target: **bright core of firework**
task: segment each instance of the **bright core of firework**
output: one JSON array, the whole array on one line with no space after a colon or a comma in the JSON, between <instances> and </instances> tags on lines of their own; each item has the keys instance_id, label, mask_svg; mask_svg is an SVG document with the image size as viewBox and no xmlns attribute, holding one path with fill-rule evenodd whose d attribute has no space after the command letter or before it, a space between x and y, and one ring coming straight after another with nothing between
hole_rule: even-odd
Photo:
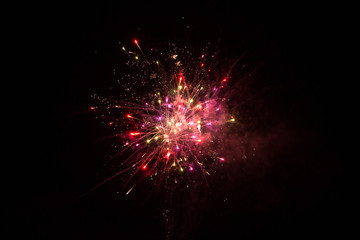
<instances>
[{"instance_id":1,"label":"bright core of firework","mask_svg":"<svg viewBox=\"0 0 360 240\"><path fill-rule=\"evenodd\" d=\"M163 62L167 67L165 72L165 67L161 68L162 62L156 59L152 61L146 58L139 45L138 40L133 40L141 54L137 54L122 48L130 58L129 65L134 66L140 69L135 74L137 79L146 79L150 77L152 81L157 81L159 86L158 90L150 89L145 89L148 94L143 94L143 98L136 97L137 102L131 102L97 97L103 104L108 115L102 115L109 125L117 131L116 136L120 136L123 141L121 149L116 155L124 157L120 164L124 167L124 171L131 171L131 177L137 174L151 177L169 175L173 173L209 174L208 169L215 164L222 163L225 159L218 150L218 146L224 136L223 131L229 123L235 123L235 118L228 113L227 102L229 101L224 94L228 80L228 75L221 77L211 71L211 65L204 54L200 55L198 63L190 67L183 67L183 60L179 55L181 51L169 53L168 58ZM101 110L100 106L90 108L95 111Z\"/></svg>"}]
</instances>

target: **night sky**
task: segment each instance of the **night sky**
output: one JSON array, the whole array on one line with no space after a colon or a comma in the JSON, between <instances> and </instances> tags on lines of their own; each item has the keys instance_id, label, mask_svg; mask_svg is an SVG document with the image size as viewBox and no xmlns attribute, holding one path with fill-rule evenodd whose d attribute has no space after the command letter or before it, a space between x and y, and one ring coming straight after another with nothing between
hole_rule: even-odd
<instances>
[{"instance_id":1,"label":"night sky","mask_svg":"<svg viewBox=\"0 0 360 240\"><path fill-rule=\"evenodd\" d=\"M210 189L185 190L179 187L173 194L172 210L176 220L171 226L172 231L170 239L293 239L339 237L344 236L343 161L338 143L340 132L337 127L340 108L337 98L337 87L324 73L329 56L328 40L334 33L332 20L323 8L307 5L284 5L280 6L255 4L251 6L226 1L197 3L183 2L154 3L128 2L108 3L100 2L67 3L61 2L20 7L18 20L23 27L15 31L20 52L17 58L17 71L24 73L14 94L22 98L18 128L20 134L14 134L13 142L17 145L11 157L14 161L16 172L10 179L9 194L12 208L7 208L9 228L13 235L21 234L28 239L164 239L169 226L164 223L164 209L169 209L162 199L167 199L166 192L145 183L125 197L117 196L117 179L84 197L77 198L97 184L97 172L102 171L107 149L97 140L108 133L89 110L92 103L91 94L104 93L116 82L112 73L114 67L121 63L119 42L130 45L134 38L140 39L142 48L165 45L170 42L183 43L199 48L209 42L217 44L221 50L218 57L230 61L245 53L241 64L246 64L253 77L246 80L244 99L233 99L239 103L239 113L250 129L239 140L245 140L244 149L256 147L255 155L250 158L231 162L209 179ZM241 155L237 147L240 143L235 140L230 142L227 151L234 156ZM243 75L234 68L235 76Z\"/></svg>"}]
</instances>

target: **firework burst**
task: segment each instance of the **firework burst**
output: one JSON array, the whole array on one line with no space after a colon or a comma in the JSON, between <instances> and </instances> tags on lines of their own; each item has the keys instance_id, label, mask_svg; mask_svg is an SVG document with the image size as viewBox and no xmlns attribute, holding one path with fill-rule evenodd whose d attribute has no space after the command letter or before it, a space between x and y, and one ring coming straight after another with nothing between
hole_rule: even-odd
<instances>
[{"instance_id":1,"label":"firework burst","mask_svg":"<svg viewBox=\"0 0 360 240\"><path fill-rule=\"evenodd\" d=\"M133 188L139 179L148 178L159 184L165 180L175 182L182 178L194 179L199 177L204 178L214 170L216 166L222 165L225 159L219 150L223 141L226 137L225 130L235 123L235 117L228 112L228 87L230 76L230 71L223 75L214 69L216 54L212 54L208 45L198 56L186 47L178 48L173 44L169 44L170 50L165 53L151 48L151 58L146 56L140 46L139 41L135 39L133 48L136 50L127 50L126 46L121 46L123 53L127 58L126 67L119 76L114 69L114 74L119 77L118 81L120 88L117 98L113 97L101 97L97 95L92 96L97 100L97 105L91 107L91 111L96 111L103 120L114 132L116 153L112 157L112 162L118 166L115 174L101 183L97 187L117 176L123 174L127 176L127 195Z\"/></svg>"}]
</instances>

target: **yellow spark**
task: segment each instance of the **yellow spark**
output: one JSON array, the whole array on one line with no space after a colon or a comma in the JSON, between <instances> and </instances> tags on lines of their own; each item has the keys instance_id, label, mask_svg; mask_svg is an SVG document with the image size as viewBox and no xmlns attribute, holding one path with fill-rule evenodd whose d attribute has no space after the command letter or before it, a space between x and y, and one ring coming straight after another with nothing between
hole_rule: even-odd
<instances>
[{"instance_id":1,"label":"yellow spark","mask_svg":"<svg viewBox=\"0 0 360 240\"><path fill-rule=\"evenodd\" d=\"M159 61L156 61L156 64L159 64Z\"/></svg>"},{"instance_id":2,"label":"yellow spark","mask_svg":"<svg viewBox=\"0 0 360 240\"><path fill-rule=\"evenodd\" d=\"M123 45L122 50L126 51L125 47Z\"/></svg>"},{"instance_id":3,"label":"yellow spark","mask_svg":"<svg viewBox=\"0 0 360 240\"><path fill-rule=\"evenodd\" d=\"M127 195L130 193L135 186L135 185L129 189L126 194Z\"/></svg>"},{"instance_id":4,"label":"yellow spark","mask_svg":"<svg viewBox=\"0 0 360 240\"><path fill-rule=\"evenodd\" d=\"M151 140L149 139L145 141L148 143L150 143Z\"/></svg>"},{"instance_id":5,"label":"yellow spark","mask_svg":"<svg viewBox=\"0 0 360 240\"><path fill-rule=\"evenodd\" d=\"M137 56L135 56L135 59L138 60L140 58Z\"/></svg>"}]
</instances>

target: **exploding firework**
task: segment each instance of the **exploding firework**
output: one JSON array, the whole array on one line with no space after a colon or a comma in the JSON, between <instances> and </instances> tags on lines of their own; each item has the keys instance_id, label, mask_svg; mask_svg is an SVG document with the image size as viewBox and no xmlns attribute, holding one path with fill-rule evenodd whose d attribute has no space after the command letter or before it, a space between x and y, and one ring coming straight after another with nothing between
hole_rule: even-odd
<instances>
[{"instance_id":1,"label":"exploding firework","mask_svg":"<svg viewBox=\"0 0 360 240\"><path fill-rule=\"evenodd\" d=\"M126 175L127 195L133 188L139 179L148 178L159 184L165 181L171 181L176 183L179 179L186 179L204 178L216 168L224 163L225 159L220 150L223 141L226 137L226 130L236 122L229 109L228 86L231 77L229 71L222 75L215 67L216 53L211 51L209 46L205 47L199 55L191 51L187 47L179 48L174 44L169 44L170 50L164 53L156 49L151 49L151 57L147 57L139 45L139 41L135 39L133 49L128 51L126 46L120 46L126 58L126 69L118 76L115 69L114 74L119 77L118 81L120 89L116 97L102 97L97 95L93 96L98 103L90 109L97 112L104 123L108 125L114 132L113 137L116 151L111 160L117 167L116 173L101 183L97 187L119 175Z\"/></svg>"}]
</instances>

